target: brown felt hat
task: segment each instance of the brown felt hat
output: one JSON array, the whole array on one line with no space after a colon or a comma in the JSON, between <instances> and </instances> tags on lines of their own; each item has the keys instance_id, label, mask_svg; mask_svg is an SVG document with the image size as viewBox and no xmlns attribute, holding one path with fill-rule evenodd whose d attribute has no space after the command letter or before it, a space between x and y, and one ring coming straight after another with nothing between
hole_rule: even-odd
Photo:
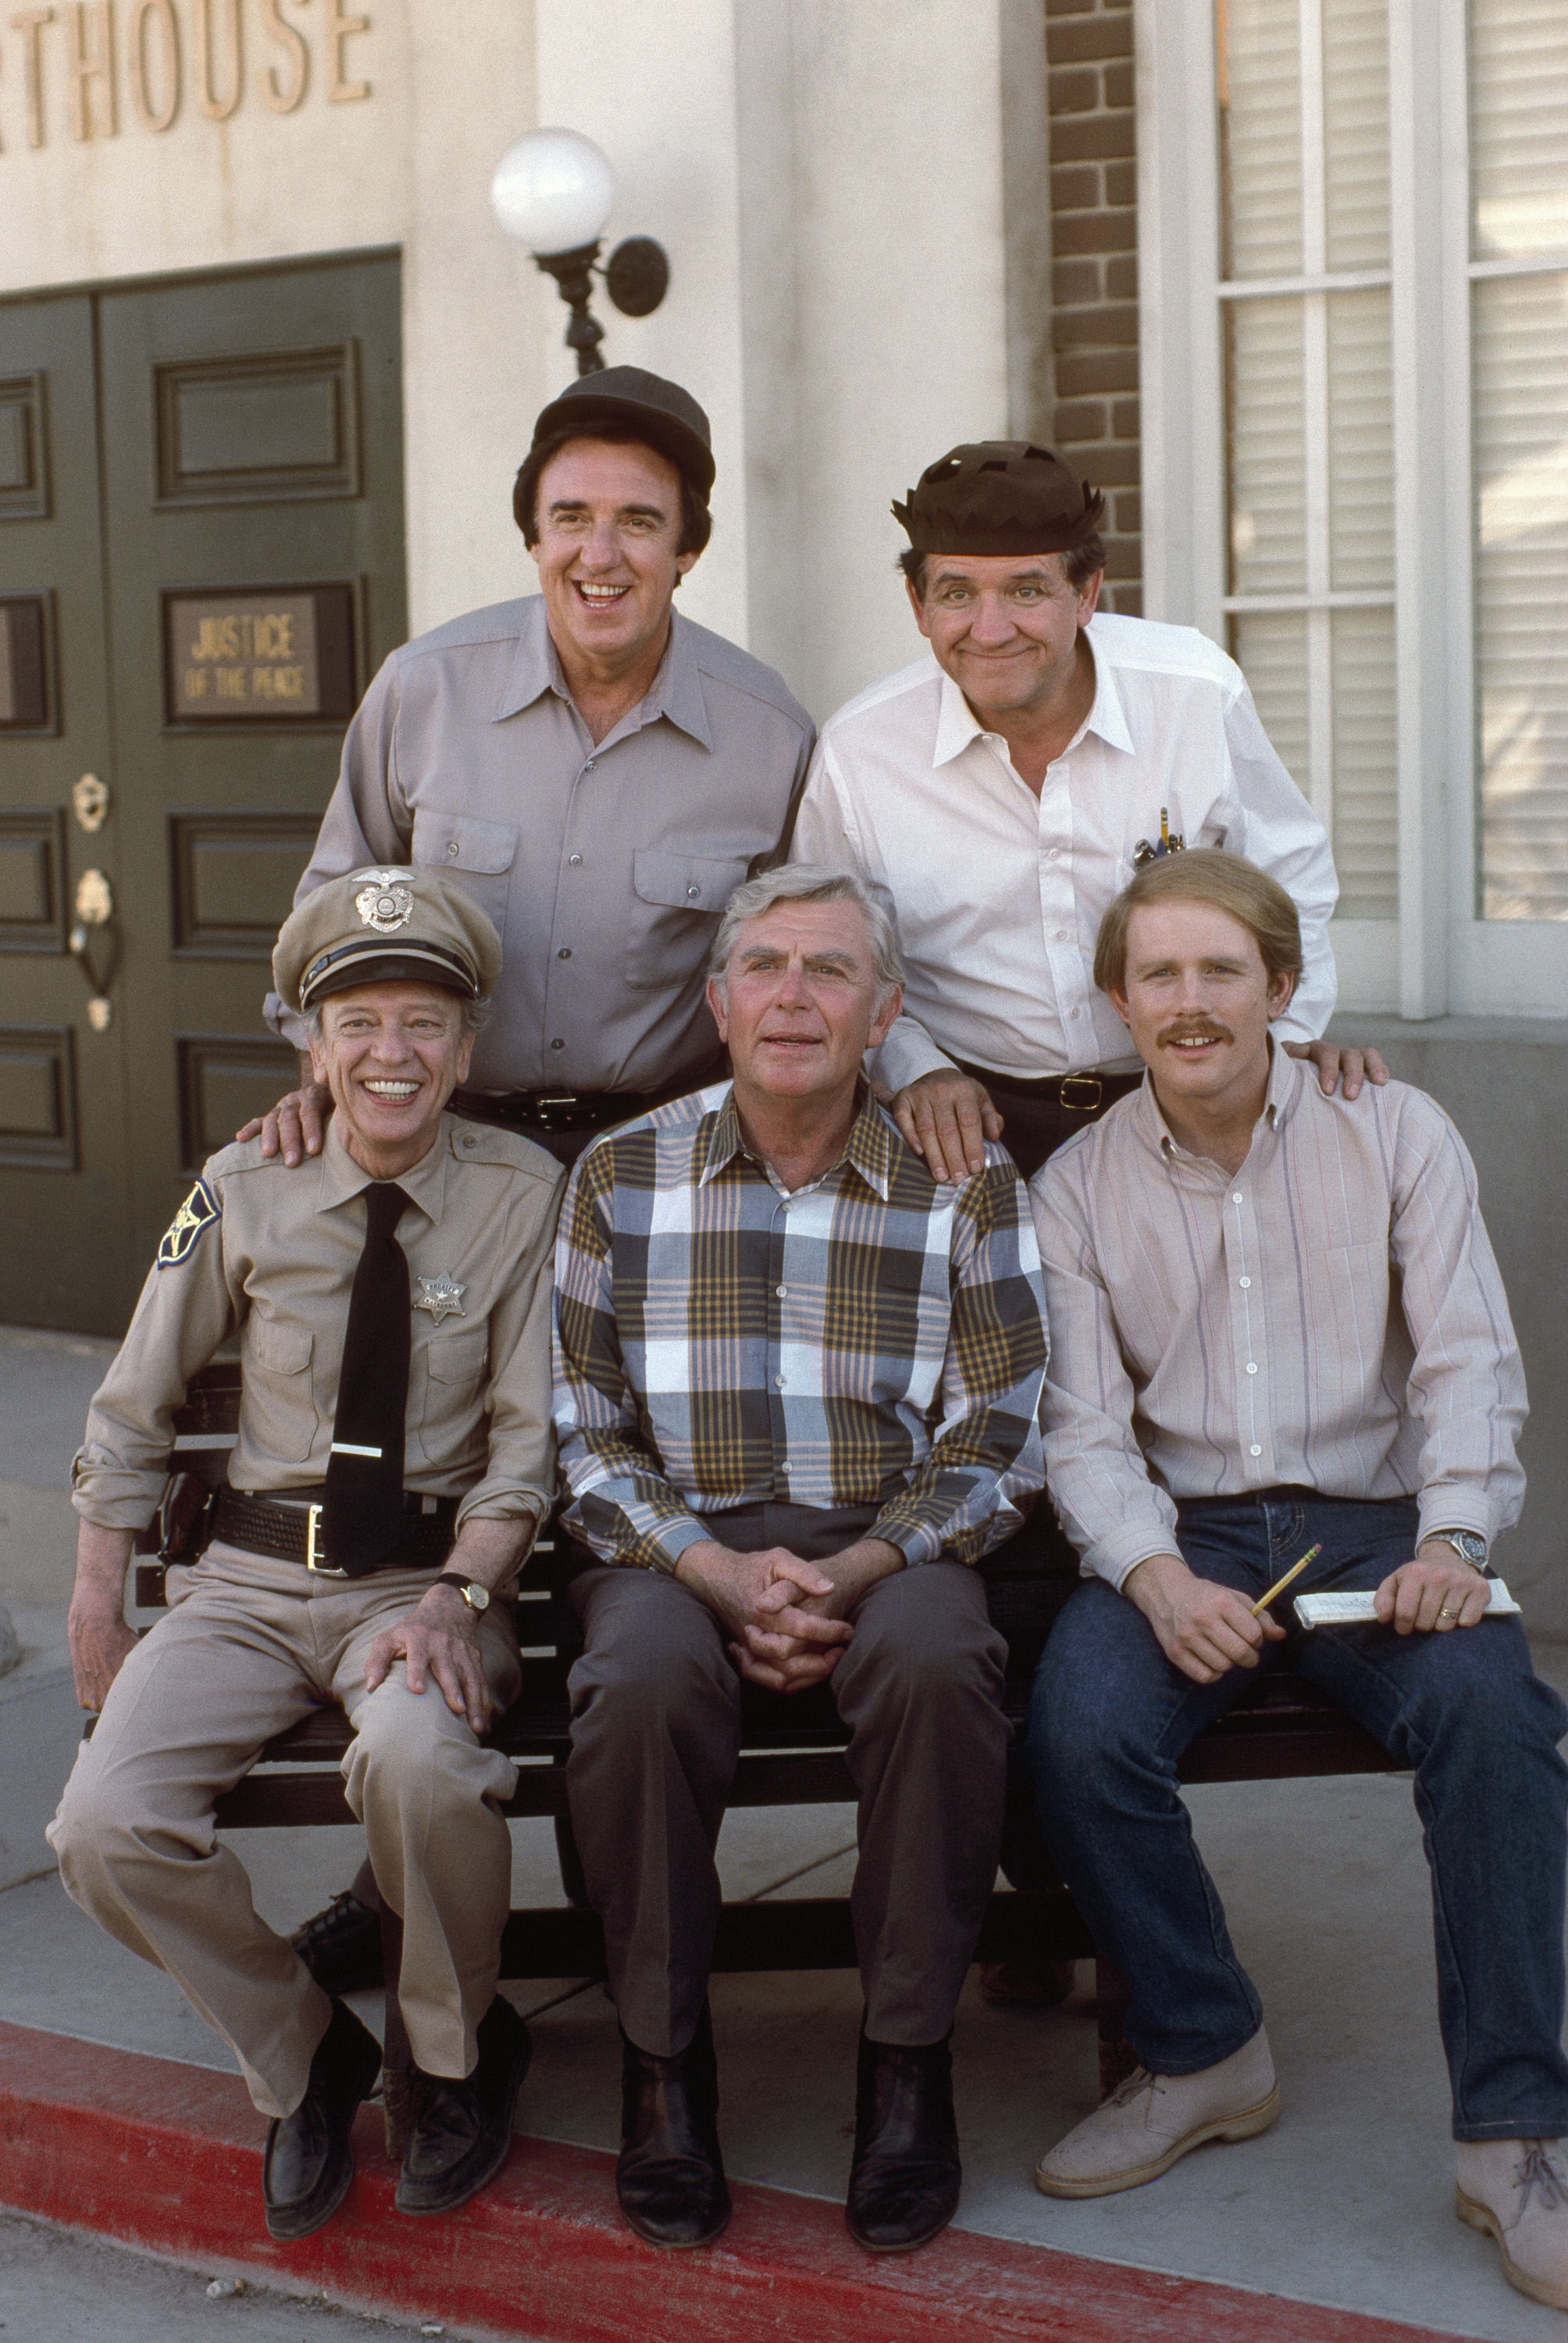
<instances>
[{"instance_id":1,"label":"brown felt hat","mask_svg":"<svg viewBox=\"0 0 1568 2343\"><path fill-rule=\"evenodd\" d=\"M908 533L913 551L930 555L1025 555L1072 549L1095 532L1104 513L1104 498L1083 482L1053 450L1027 441L990 441L959 446L928 468L904 504L894 501L890 510Z\"/></svg>"},{"instance_id":2,"label":"brown felt hat","mask_svg":"<svg viewBox=\"0 0 1568 2343\"><path fill-rule=\"evenodd\" d=\"M273 958L275 989L288 1008L307 1013L331 995L370 982L399 980L431 983L471 1000L487 998L499 977L502 955L499 939L490 920L461 885L444 872L405 867L372 866L325 882L292 911L280 931Z\"/></svg>"}]
</instances>

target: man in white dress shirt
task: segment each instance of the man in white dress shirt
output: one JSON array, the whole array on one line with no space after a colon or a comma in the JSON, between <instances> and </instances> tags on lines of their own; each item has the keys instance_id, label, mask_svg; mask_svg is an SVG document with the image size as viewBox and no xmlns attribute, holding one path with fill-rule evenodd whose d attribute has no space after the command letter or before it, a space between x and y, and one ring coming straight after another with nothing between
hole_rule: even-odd
<instances>
[{"instance_id":1,"label":"man in white dress shirt","mask_svg":"<svg viewBox=\"0 0 1568 2343\"><path fill-rule=\"evenodd\" d=\"M1002 1136L1027 1178L1050 1152L1141 1080L1138 1057L1091 974L1099 919L1138 866L1182 848L1223 845L1270 871L1292 895L1302 919L1305 962L1280 1040L1317 1061L1324 1088L1333 1089L1342 1054L1320 1038L1334 1006L1335 977L1327 929L1338 890L1327 836L1267 739L1238 666L1198 631L1096 611L1105 558L1096 529L1104 504L1052 451L1023 442L984 442L950 450L893 511L911 538L903 563L911 608L930 655L873 685L827 720L814 756L794 835L792 859L859 870L895 915L908 975L904 1011L875 1061L901 1131L938 1180L980 1171L985 1140ZM1361 1089L1363 1052L1343 1052L1344 1096ZM1374 1051L1363 1063L1374 1082L1387 1078Z\"/></svg>"},{"instance_id":2,"label":"man in white dress shirt","mask_svg":"<svg viewBox=\"0 0 1568 2343\"><path fill-rule=\"evenodd\" d=\"M1204 2141L1250 2138L1274 2121L1280 2097L1258 1995L1233 1948L1177 1785L1181 1753L1276 1655L1328 1694L1411 1772L1432 1879L1439 2020L1451 2075L1460 2219L1497 2240L1510 2282L1538 2301L1568 2309L1568 2062L1563 2057L1564 1706L1532 1666L1518 1618L1488 1615L1488 1544L1518 1518L1523 1484L1514 1449L1526 1408L1523 1369L1463 1142L1434 1101L1397 1081L1349 1108L1272 1045L1302 965L1298 917L1283 890L1236 856L1204 851L1143 870L1111 907L1098 939L1094 973L1149 1070L1143 1088L1053 1157L1030 1184L1053 1341L1043 1411L1049 1488L1086 1574L1048 1640L1036 1681L1026 1751L1042 1829L1098 1946L1128 1976L1136 2073L1041 2159L1035 2177L1047 2195L1083 2198L1142 2185ZM1371 1597L1368 1623L1298 1630L1291 1607L1302 1590ZM1261 1599L1303 1557L1306 1566L1271 1609Z\"/></svg>"}]
</instances>

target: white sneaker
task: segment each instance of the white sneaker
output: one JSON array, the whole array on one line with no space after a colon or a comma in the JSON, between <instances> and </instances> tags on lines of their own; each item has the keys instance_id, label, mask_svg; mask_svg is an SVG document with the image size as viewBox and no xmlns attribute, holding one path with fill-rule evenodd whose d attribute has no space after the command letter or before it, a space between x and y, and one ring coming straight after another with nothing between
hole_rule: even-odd
<instances>
[{"instance_id":1,"label":"white sneaker","mask_svg":"<svg viewBox=\"0 0 1568 2343\"><path fill-rule=\"evenodd\" d=\"M1179 2077L1157 2076L1139 2067L1103 2105L1042 2157L1034 2173L1038 2188L1050 2196L1087 2198L1138 2187L1160 2176L1190 2150L1209 2140L1240 2141L1265 2131L1278 2117L1280 2095L1265 2031L1261 2028L1240 2051L1203 2071Z\"/></svg>"},{"instance_id":2,"label":"white sneaker","mask_svg":"<svg viewBox=\"0 0 1568 2343\"><path fill-rule=\"evenodd\" d=\"M1516 2289L1538 2304L1568 2310L1568 2163L1560 2140L1512 2140L1459 2144L1455 2210L1460 2221L1493 2237L1501 2249L1504 2276Z\"/></svg>"}]
</instances>

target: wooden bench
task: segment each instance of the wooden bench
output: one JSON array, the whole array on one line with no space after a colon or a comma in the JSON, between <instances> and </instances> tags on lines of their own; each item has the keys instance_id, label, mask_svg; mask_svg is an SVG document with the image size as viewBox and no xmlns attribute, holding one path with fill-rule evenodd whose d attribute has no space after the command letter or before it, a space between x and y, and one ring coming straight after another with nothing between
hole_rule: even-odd
<instances>
[{"instance_id":1,"label":"wooden bench","mask_svg":"<svg viewBox=\"0 0 1568 2343\"><path fill-rule=\"evenodd\" d=\"M588 1905L566 1801L565 1766L569 1748L567 1674L581 1639L566 1588L574 1564L568 1543L547 1533L538 1539L523 1577L518 1623L524 1656L524 1690L491 1737L518 1765L518 1787L508 1814L553 1819L568 1905L512 1911L503 1937L501 1975L511 1979L604 1975L601 1923ZM1180 1768L1183 1783L1217 1783L1393 1770L1383 1746L1297 1676L1275 1668L1248 1688L1233 1709L1192 1743ZM1121 2034L1127 1987L1097 1950L1040 1836L1024 1780L1014 1769L1002 1866L1013 1886L991 1896L976 1958L1096 1959L1101 2085L1109 2091L1134 2062ZM742 1753L730 1804L736 1807L852 1802L843 1731L826 1686L787 1699L748 1685L742 1695ZM981 1564L991 1617L1009 1645L1003 1704L1017 1741L1044 1639L1078 1580L1077 1564L1045 1503L1021 1533ZM220 1828L299 1827L352 1822L337 1768L351 1735L341 1710L327 1705L268 1744L253 1771L216 1805ZM724 1904L712 1966L719 1972L846 1968L857 1966L849 1905L843 1897ZM174 1467L213 1485L223 1481L238 1417L240 1367L220 1362L195 1378L177 1418ZM407 2041L388 1995L387 2143L399 2154L406 2096ZM163 1565L156 1526L138 1545L137 1603L161 1604ZM384 1915L387 1977L397 1975L401 1924Z\"/></svg>"}]
</instances>

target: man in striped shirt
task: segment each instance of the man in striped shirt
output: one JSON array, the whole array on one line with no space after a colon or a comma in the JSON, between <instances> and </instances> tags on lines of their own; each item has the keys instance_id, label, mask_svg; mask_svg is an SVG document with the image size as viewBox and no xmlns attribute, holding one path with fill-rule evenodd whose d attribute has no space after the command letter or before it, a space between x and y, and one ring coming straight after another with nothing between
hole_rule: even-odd
<instances>
[{"instance_id":1,"label":"man in striped shirt","mask_svg":"<svg viewBox=\"0 0 1568 2343\"><path fill-rule=\"evenodd\" d=\"M739 1757L741 1679L786 1694L828 1681L844 1726L859 1803L859 1857L852 1906L866 2001L848 2217L852 2236L873 2250L920 2245L951 2217L960 2184L948 2036L999 1860L1008 1732L999 1704L1005 1654L971 1563L1014 1531L1042 1478L1037 1403L1046 1350L1036 1250L1022 1186L1000 1147L958 1185L936 1182L866 1089L859 1062L899 1013L901 975L889 920L857 879L797 865L737 890L716 937L709 998L734 1068L733 1083L658 1109L593 1144L572 1174L558 1240L555 1416L572 1502L565 1523L597 1558L573 1583L587 1646L573 1673L569 1805L591 1900L600 1913L625 2050L620 2205L638 2234L663 2245L706 2243L728 2218L706 1990L719 1897L712 1854Z\"/></svg>"},{"instance_id":2,"label":"man in striped shirt","mask_svg":"<svg viewBox=\"0 0 1568 2343\"><path fill-rule=\"evenodd\" d=\"M1522 1367L1463 1142L1433 1101L1397 1081L1344 1102L1270 1041L1302 963L1296 910L1276 883L1236 856L1194 851L1140 873L1102 921L1094 970L1148 1067L1143 1088L1053 1157L1030 1185L1055 1343L1043 1412L1050 1489L1088 1579L1063 1611L1037 1677L1028 1744L1042 1826L1097 1942L1131 1982L1127 2033L1144 2065L1041 2160L1042 2191L1078 2198L1140 2185L1205 2139L1250 2137L1273 2122L1280 2098L1256 1991L1237 1959L1175 1785L1181 1752L1279 1650L1413 1770L1434 1889L1441 2025L1452 2077L1460 2218L1498 2238L1509 2280L1537 2300L1568 2308L1568 2064L1562 2054L1566 1710L1533 1673L1517 1618L1486 1618L1488 1544L1517 1519L1523 1487L1514 1446L1526 1408ZM1310 1549L1294 1590L1372 1593L1376 1623L1289 1634L1259 1600Z\"/></svg>"}]
</instances>

